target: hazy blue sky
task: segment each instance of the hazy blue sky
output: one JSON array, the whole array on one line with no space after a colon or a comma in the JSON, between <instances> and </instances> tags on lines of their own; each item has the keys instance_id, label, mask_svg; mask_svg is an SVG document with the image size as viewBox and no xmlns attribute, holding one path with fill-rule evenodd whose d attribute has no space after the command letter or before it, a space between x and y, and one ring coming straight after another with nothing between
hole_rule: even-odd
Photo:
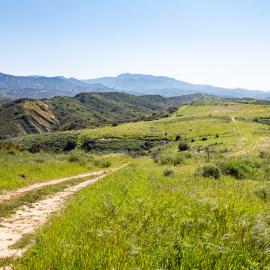
<instances>
[{"instance_id":1,"label":"hazy blue sky","mask_svg":"<svg viewBox=\"0 0 270 270\"><path fill-rule=\"evenodd\" d=\"M239 87L270 90L270 0L265 0L0 0L0 72L26 75L33 74L74 76L80 78L92 78L102 76L115 75L126 72L171 76L183 80L196 83L209 83L220 86Z\"/></svg>"}]
</instances>

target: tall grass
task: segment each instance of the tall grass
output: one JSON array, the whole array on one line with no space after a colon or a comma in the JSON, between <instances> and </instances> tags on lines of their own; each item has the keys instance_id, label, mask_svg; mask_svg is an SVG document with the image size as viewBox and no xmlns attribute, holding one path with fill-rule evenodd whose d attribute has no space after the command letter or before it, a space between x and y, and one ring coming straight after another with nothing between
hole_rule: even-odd
<instances>
[{"instance_id":1,"label":"tall grass","mask_svg":"<svg viewBox=\"0 0 270 270\"><path fill-rule=\"evenodd\" d=\"M95 156L89 154L82 151L73 151L65 154L39 153L34 154L27 152L14 151L10 152L6 150L0 150L0 192L5 189L11 189L27 185L36 182L74 175L110 166L117 166L126 162L129 158L123 155L119 155Z\"/></svg>"},{"instance_id":2,"label":"tall grass","mask_svg":"<svg viewBox=\"0 0 270 270\"><path fill-rule=\"evenodd\" d=\"M222 176L219 181L208 178L194 178L194 169L183 171L181 167L174 167L175 177L169 178L163 175L163 168L149 160L145 158L134 161L131 166L114 175L109 176L100 182L80 192L64 212L62 216L55 216L47 227L39 232L34 246L23 259L17 262L17 269L197 269L268 269L270 265L269 249L270 243L270 222L269 208L266 202L257 197L255 193L261 182L247 181L237 181L233 178Z\"/></svg>"}]
</instances>

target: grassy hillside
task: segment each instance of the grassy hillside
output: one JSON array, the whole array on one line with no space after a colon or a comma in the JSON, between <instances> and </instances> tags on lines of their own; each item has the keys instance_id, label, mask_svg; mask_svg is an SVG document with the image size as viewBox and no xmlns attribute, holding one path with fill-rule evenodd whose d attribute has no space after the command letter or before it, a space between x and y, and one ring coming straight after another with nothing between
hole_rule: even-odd
<instances>
[{"instance_id":1,"label":"grassy hillside","mask_svg":"<svg viewBox=\"0 0 270 270\"><path fill-rule=\"evenodd\" d=\"M240 100L221 100L214 98L204 98L181 107L168 117L152 121L141 121L91 129L40 134L27 136L10 140L23 148L28 149L37 144L49 153L41 152L35 154L11 149L2 150L0 173L0 187L8 189L49 178L90 170L103 165L93 160L104 160L114 166L129 162L126 168L83 190L76 195L61 214L53 216L48 224L34 235L27 235L17 244L22 247L32 244L30 250L20 259L12 261L16 269L176 269L268 269L270 265L269 255L270 241L269 235L270 169L270 154L269 125L256 121L270 116L270 105L266 103L259 103ZM123 155L92 156L103 152L124 152L138 155L134 158ZM9 206L12 210L19 202L11 202ZM64 152L56 154L52 151Z\"/></svg>"},{"instance_id":2,"label":"grassy hillside","mask_svg":"<svg viewBox=\"0 0 270 270\"><path fill-rule=\"evenodd\" d=\"M166 116L172 112L183 103L190 102L203 96L199 94L174 98L164 98L160 96L137 96L121 93L82 93L73 97L57 97L50 99L37 100L27 99L21 99L3 104L0 108L0 139L2 139L31 134L48 132L58 130L69 130L108 125L115 125L122 122L157 119L157 118Z\"/></svg>"},{"instance_id":3,"label":"grassy hillside","mask_svg":"<svg viewBox=\"0 0 270 270\"><path fill-rule=\"evenodd\" d=\"M183 106L176 112L172 116L153 121L141 121L134 123L128 123L119 125L114 127L110 126L93 129L85 129L78 131L57 132L23 137L12 140L17 144L26 149L30 148L33 144L38 143L42 149L49 151L62 151L68 141L74 142L77 148L83 148L88 141L91 150L95 151L109 151L140 152L140 150L147 151L152 147L158 144L162 144L175 141L178 136L190 142L193 147L197 147L202 144L217 144L217 148L227 152L235 152L245 147L249 148L264 139L260 138L260 134L268 134L268 126L261 123L255 119L266 119L270 114L270 106L265 104L244 104L237 102L219 100L215 100L207 103L206 101L195 102L187 106ZM204 136L206 141L201 141Z\"/></svg>"},{"instance_id":4,"label":"grassy hillside","mask_svg":"<svg viewBox=\"0 0 270 270\"><path fill-rule=\"evenodd\" d=\"M15 264L18 269L90 269L268 269L270 265L269 255L270 241L269 235L270 169L269 165L270 153L269 126L258 122L254 119L266 117L270 114L270 106L266 104L248 104L236 101L212 100L207 102L203 100L182 107L169 117L153 121L144 121L94 129L29 136L15 141L23 146L35 141L49 145L58 140L74 139L77 143L77 148L81 148L82 142L87 138L93 140L95 144L117 152L122 150L126 141L167 142L150 148L145 152L148 156L129 159L129 167L82 191L69 203L67 208L62 214L52 217L51 222L35 235L19 243L23 246L32 243L32 247L22 259L17 260ZM120 142L119 148L109 148L109 141Z\"/></svg>"},{"instance_id":5,"label":"grassy hillside","mask_svg":"<svg viewBox=\"0 0 270 270\"><path fill-rule=\"evenodd\" d=\"M39 232L33 246L23 259L17 262L18 269L170 269L266 269L270 264L268 252L269 246L269 207L267 201L260 198L260 190L269 190L269 184L249 180L239 181L232 177L223 177L219 180L195 176L196 167L188 167L182 164L173 168L172 176L165 176L164 171L166 167L155 164L148 159L141 159L134 162L132 166L114 176L109 176L105 180L80 192L64 212L62 216L54 216L49 225Z\"/></svg>"}]
</instances>

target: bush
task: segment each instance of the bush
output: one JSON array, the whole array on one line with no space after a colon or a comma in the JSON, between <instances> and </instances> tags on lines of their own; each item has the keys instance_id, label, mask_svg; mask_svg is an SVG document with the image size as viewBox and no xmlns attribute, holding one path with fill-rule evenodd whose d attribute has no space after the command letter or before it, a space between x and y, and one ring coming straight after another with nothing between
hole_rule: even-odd
<instances>
[{"instance_id":1,"label":"bush","mask_svg":"<svg viewBox=\"0 0 270 270\"><path fill-rule=\"evenodd\" d=\"M249 175L251 174L251 166L254 166L247 160L229 160L231 161L224 162L220 164L221 171L225 174L228 175L235 177L235 178L240 180L245 178Z\"/></svg>"},{"instance_id":2,"label":"bush","mask_svg":"<svg viewBox=\"0 0 270 270\"><path fill-rule=\"evenodd\" d=\"M167 154L161 154L157 156L154 160L157 163L161 165L171 165L175 166L180 164L184 162L184 160L182 156L176 153L169 153Z\"/></svg>"},{"instance_id":3,"label":"bush","mask_svg":"<svg viewBox=\"0 0 270 270\"><path fill-rule=\"evenodd\" d=\"M187 143L183 142L184 143L180 143L178 146L179 151L186 151L190 149L190 147Z\"/></svg>"},{"instance_id":4,"label":"bush","mask_svg":"<svg viewBox=\"0 0 270 270\"><path fill-rule=\"evenodd\" d=\"M14 143L9 142L1 143L0 141L0 150L7 150L22 151L21 147L18 145Z\"/></svg>"},{"instance_id":5,"label":"bush","mask_svg":"<svg viewBox=\"0 0 270 270\"><path fill-rule=\"evenodd\" d=\"M184 154L183 152L183 157L188 159L192 158L192 154L189 152L185 152Z\"/></svg>"},{"instance_id":6,"label":"bush","mask_svg":"<svg viewBox=\"0 0 270 270\"><path fill-rule=\"evenodd\" d=\"M82 149L87 152L88 152L94 149L95 143L95 141L89 138L86 138L83 142L81 148Z\"/></svg>"},{"instance_id":7,"label":"bush","mask_svg":"<svg viewBox=\"0 0 270 270\"><path fill-rule=\"evenodd\" d=\"M174 171L170 169L166 168L163 172L163 176L166 177L174 177Z\"/></svg>"},{"instance_id":8,"label":"bush","mask_svg":"<svg viewBox=\"0 0 270 270\"><path fill-rule=\"evenodd\" d=\"M266 202L269 201L270 197L270 188L268 187L261 187L256 190L255 191L255 195Z\"/></svg>"},{"instance_id":9,"label":"bush","mask_svg":"<svg viewBox=\"0 0 270 270\"><path fill-rule=\"evenodd\" d=\"M212 164L207 164L209 165L205 165L202 169L202 176L205 177L211 177L217 179L219 179L221 175L220 170L216 165Z\"/></svg>"},{"instance_id":10,"label":"bush","mask_svg":"<svg viewBox=\"0 0 270 270\"><path fill-rule=\"evenodd\" d=\"M81 152L75 151L71 151L70 155L69 153L68 161L71 162L77 162L81 165L85 165L86 162Z\"/></svg>"},{"instance_id":11,"label":"bush","mask_svg":"<svg viewBox=\"0 0 270 270\"><path fill-rule=\"evenodd\" d=\"M111 162L107 160L95 160L94 163L95 166L98 167L103 168L107 168L111 166Z\"/></svg>"},{"instance_id":12,"label":"bush","mask_svg":"<svg viewBox=\"0 0 270 270\"><path fill-rule=\"evenodd\" d=\"M176 135L175 140L176 141L180 141L181 140L181 136L180 135Z\"/></svg>"},{"instance_id":13,"label":"bush","mask_svg":"<svg viewBox=\"0 0 270 270\"><path fill-rule=\"evenodd\" d=\"M27 150L31 153L37 153L41 151L41 145L37 143L33 143L35 144L32 144L30 148Z\"/></svg>"},{"instance_id":14,"label":"bush","mask_svg":"<svg viewBox=\"0 0 270 270\"><path fill-rule=\"evenodd\" d=\"M205 141L209 139L205 136L202 136L201 139L201 141Z\"/></svg>"},{"instance_id":15,"label":"bush","mask_svg":"<svg viewBox=\"0 0 270 270\"><path fill-rule=\"evenodd\" d=\"M156 160L160 152L160 149L158 148L154 149L151 151L151 156L153 160Z\"/></svg>"},{"instance_id":16,"label":"bush","mask_svg":"<svg viewBox=\"0 0 270 270\"><path fill-rule=\"evenodd\" d=\"M75 149L76 147L76 142L74 141L69 140L69 142L68 140L65 146L64 145L63 151L67 152Z\"/></svg>"}]
</instances>

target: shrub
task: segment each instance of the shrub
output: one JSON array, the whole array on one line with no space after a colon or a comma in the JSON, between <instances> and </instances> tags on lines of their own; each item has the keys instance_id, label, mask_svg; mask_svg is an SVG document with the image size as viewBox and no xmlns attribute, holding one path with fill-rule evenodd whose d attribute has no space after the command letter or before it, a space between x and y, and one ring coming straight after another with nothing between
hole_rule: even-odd
<instances>
[{"instance_id":1,"label":"shrub","mask_svg":"<svg viewBox=\"0 0 270 270\"><path fill-rule=\"evenodd\" d=\"M180 135L176 135L175 140L176 141L180 141L181 140L181 136Z\"/></svg>"},{"instance_id":2,"label":"shrub","mask_svg":"<svg viewBox=\"0 0 270 270\"><path fill-rule=\"evenodd\" d=\"M175 166L180 164L184 162L184 160L182 156L176 153L169 153L167 154L161 154L157 156L154 160L157 163L161 165L171 165Z\"/></svg>"},{"instance_id":3,"label":"shrub","mask_svg":"<svg viewBox=\"0 0 270 270\"><path fill-rule=\"evenodd\" d=\"M8 142L0 142L0 150L9 150L22 151L21 147L18 145L14 143Z\"/></svg>"},{"instance_id":4,"label":"shrub","mask_svg":"<svg viewBox=\"0 0 270 270\"><path fill-rule=\"evenodd\" d=\"M220 166L221 170L224 174L232 176L236 178L237 179L243 179L247 177L247 176L251 174L251 168L253 165L247 160L229 160L229 161L221 163ZM254 164L255 166L255 163Z\"/></svg>"},{"instance_id":5,"label":"shrub","mask_svg":"<svg viewBox=\"0 0 270 270\"><path fill-rule=\"evenodd\" d=\"M86 138L83 142L81 148L82 149L87 152L88 152L94 149L95 143L95 141L89 138Z\"/></svg>"},{"instance_id":6,"label":"shrub","mask_svg":"<svg viewBox=\"0 0 270 270\"><path fill-rule=\"evenodd\" d=\"M192 154L189 152L185 152L184 154L183 152L183 157L188 159L192 158Z\"/></svg>"},{"instance_id":7,"label":"shrub","mask_svg":"<svg viewBox=\"0 0 270 270\"><path fill-rule=\"evenodd\" d=\"M183 142L181 143L179 143L178 147L179 151L186 151L190 149L190 147L187 143Z\"/></svg>"},{"instance_id":8,"label":"shrub","mask_svg":"<svg viewBox=\"0 0 270 270\"><path fill-rule=\"evenodd\" d=\"M151 151L151 156L153 160L157 160L156 159L158 156L160 152L160 149L158 148L154 149Z\"/></svg>"},{"instance_id":9,"label":"shrub","mask_svg":"<svg viewBox=\"0 0 270 270\"><path fill-rule=\"evenodd\" d=\"M63 149L63 151L67 152L75 149L76 147L76 142L74 141L68 140Z\"/></svg>"},{"instance_id":10,"label":"shrub","mask_svg":"<svg viewBox=\"0 0 270 270\"><path fill-rule=\"evenodd\" d=\"M202 136L201 139L201 141L205 141L209 139L205 136Z\"/></svg>"},{"instance_id":11,"label":"shrub","mask_svg":"<svg viewBox=\"0 0 270 270\"><path fill-rule=\"evenodd\" d=\"M143 145L143 148L147 150L151 149L152 146L150 142L149 141L145 141Z\"/></svg>"},{"instance_id":12,"label":"shrub","mask_svg":"<svg viewBox=\"0 0 270 270\"><path fill-rule=\"evenodd\" d=\"M81 153L77 151L71 151L69 155L68 160L70 162L77 162L81 165L85 165L86 162L84 158L83 157L82 153Z\"/></svg>"},{"instance_id":13,"label":"shrub","mask_svg":"<svg viewBox=\"0 0 270 270\"><path fill-rule=\"evenodd\" d=\"M95 160L94 163L95 166L98 167L103 168L107 168L111 166L111 162L107 160Z\"/></svg>"},{"instance_id":14,"label":"shrub","mask_svg":"<svg viewBox=\"0 0 270 270\"><path fill-rule=\"evenodd\" d=\"M163 175L165 177L174 177L174 171L171 169L166 168L165 170L164 168Z\"/></svg>"},{"instance_id":15,"label":"shrub","mask_svg":"<svg viewBox=\"0 0 270 270\"><path fill-rule=\"evenodd\" d=\"M260 187L256 190L255 191L255 195L266 202L269 201L270 197L270 188L268 187Z\"/></svg>"},{"instance_id":16,"label":"shrub","mask_svg":"<svg viewBox=\"0 0 270 270\"><path fill-rule=\"evenodd\" d=\"M205 177L211 177L217 179L219 179L221 175L220 170L216 165L212 164L207 164L209 165L205 165L202 169L202 176Z\"/></svg>"},{"instance_id":17,"label":"shrub","mask_svg":"<svg viewBox=\"0 0 270 270\"><path fill-rule=\"evenodd\" d=\"M32 144L30 148L27 150L31 153L37 153L41 151L41 145L37 143L33 143L35 144Z\"/></svg>"}]
</instances>

